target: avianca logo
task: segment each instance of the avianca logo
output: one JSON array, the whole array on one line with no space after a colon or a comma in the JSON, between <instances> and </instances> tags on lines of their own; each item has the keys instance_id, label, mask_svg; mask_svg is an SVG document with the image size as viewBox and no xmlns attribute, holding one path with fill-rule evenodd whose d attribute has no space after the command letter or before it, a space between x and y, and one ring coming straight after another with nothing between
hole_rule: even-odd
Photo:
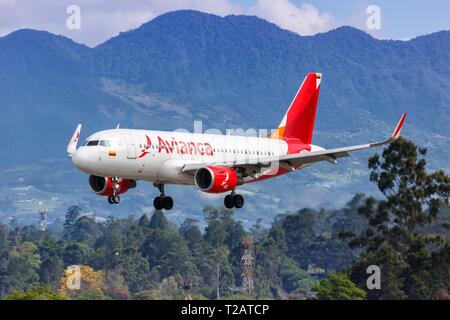
<instances>
[{"instance_id":1,"label":"avianca logo","mask_svg":"<svg viewBox=\"0 0 450 320\"><path fill-rule=\"evenodd\" d=\"M80 136L80 132L77 132L77 133L73 140L73 143L77 142Z\"/></svg>"},{"instance_id":2,"label":"avianca logo","mask_svg":"<svg viewBox=\"0 0 450 320\"><path fill-rule=\"evenodd\" d=\"M188 142L179 140L177 141L173 136L170 140L165 140L158 136L158 152L175 153L183 155L189 154L190 155L200 155L213 156L213 150L212 146L208 143L198 142Z\"/></svg>"},{"instance_id":3,"label":"avianca logo","mask_svg":"<svg viewBox=\"0 0 450 320\"><path fill-rule=\"evenodd\" d=\"M224 190L227 190L228 188L229 174L230 173L226 172L226 178L222 181L220 185L222 186Z\"/></svg>"},{"instance_id":4,"label":"avianca logo","mask_svg":"<svg viewBox=\"0 0 450 320\"><path fill-rule=\"evenodd\" d=\"M145 135L147 142L143 149L142 148L141 153L138 158L142 158L146 156L146 155L150 153L149 150L151 147L151 139L146 135Z\"/></svg>"}]
</instances>

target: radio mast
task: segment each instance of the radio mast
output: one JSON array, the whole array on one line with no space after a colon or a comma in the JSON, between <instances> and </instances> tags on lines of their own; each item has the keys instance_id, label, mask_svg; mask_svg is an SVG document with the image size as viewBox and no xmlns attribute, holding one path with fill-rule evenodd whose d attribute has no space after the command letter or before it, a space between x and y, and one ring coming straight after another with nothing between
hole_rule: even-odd
<instances>
[{"instance_id":1,"label":"radio mast","mask_svg":"<svg viewBox=\"0 0 450 320\"><path fill-rule=\"evenodd\" d=\"M253 275L254 257L253 252L253 240L251 236L246 237L242 240L242 244L244 248L244 253L241 259L243 268L242 278L243 280L241 290L242 292L252 298L255 298L254 286Z\"/></svg>"},{"instance_id":2,"label":"radio mast","mask_svg":"<svg viewBox=\"0 0 450 320\"><path fill-rule=\"evenodd\" d=\"M38 203L39 207L39 221L40 239L41 241L44 240L47 223L47 210L43 203L44 202L39 201Z\"/></svg>"}]
</instances>

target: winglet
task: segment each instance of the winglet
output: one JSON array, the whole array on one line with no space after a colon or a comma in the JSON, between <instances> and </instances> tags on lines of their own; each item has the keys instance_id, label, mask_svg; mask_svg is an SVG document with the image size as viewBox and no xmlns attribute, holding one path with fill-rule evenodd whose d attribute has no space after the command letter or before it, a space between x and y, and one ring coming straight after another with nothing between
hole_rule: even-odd
<instances>
[{"instance_id":1,"label":"winglet","mask_svg":"<svg viewBox=\"0 0 450 320\"><path fill-rule=\"evenodd\" d=\"M400 135L401 130L406 117L406 111L402 116L397 125L392 135L391 136L391 140L396 140Z\"/></svg>"},{"instance_id":2,"label":"winglet","mask_svg":"<svg viewBox=\"0 0 450 320\"><path fill-rule=\"evenodd\" d=\"M69 156L72 156L73 153L75 153L77 146L78 141L80 137L80 134L82 125L80 124L79 123L67 147L67 152Z\"/></svg>"}]
</instances>

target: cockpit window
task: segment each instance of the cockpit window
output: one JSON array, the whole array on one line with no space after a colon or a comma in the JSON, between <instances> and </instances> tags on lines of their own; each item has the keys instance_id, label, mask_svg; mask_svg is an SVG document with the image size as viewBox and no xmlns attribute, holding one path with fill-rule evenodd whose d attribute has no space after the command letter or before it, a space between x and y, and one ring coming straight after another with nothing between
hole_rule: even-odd
<instances>
[{"instance_id":1,"label":"cockpit window","mask_svg":"<svg viewBox=\"0 0 450 320\"><path fill-rule=\"evenodd\" d=\"M87 141L86 146L98 146L99 144L99 140L89 140L91 141Z\"/></svg>"},{"instance_id":2,"label":"cockpit window","mask_svg":"<svg viewBox=\"0 0 450 320\"><path fill-rule=\"evenodd\" d=\"M84 146L95 146L110 147L111 145L110 141L108 140L86 140L84 144Z\"/></svg>"}]
</instances>

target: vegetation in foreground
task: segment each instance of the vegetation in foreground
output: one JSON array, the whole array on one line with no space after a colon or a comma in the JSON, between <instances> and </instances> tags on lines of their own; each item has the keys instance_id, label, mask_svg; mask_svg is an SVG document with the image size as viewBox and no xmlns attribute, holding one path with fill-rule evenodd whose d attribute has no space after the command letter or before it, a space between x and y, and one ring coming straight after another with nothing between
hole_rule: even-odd
<instances>
[{"instance_id":1,"label":"vegetation in foreground","mask_svg":"<svg viewBox=\"0 0 450 320\"><path fill-rule=\"evenodd\" d=\"M186 299L245 299L249 298L268 299L447 299L450 286L450 246L449 242L450 214L448 199L450 191L450 178L442 171L430 172L426 170L425 151L409 141L401 138L369 161L370 180L376 184L384 197L381 201L358 194L342 210L319 210L303 209L297 212L279 215L269 228L264 228L259 221L249 230L245 230L240 222L235 220L233 211L204 208L206 228L202 231L197 220L188 219L178 227L169 222L161 211L155 211L151 217L120 219L109 218L106 222L98 223L91 217L83 215L78 206L69 207L62 233L47 233L42 241L37 229L32 226L12 229L0 224L0 299ZM241 258L244 252L243 239L253 238L253 274L255 286L253 294L241 291L243 266ZM367 268L371 265L378 265L381 271L381 290L367 289ZM74 272L79 272L79 287L74 279Z\"/></svg>"}]
</instances>

